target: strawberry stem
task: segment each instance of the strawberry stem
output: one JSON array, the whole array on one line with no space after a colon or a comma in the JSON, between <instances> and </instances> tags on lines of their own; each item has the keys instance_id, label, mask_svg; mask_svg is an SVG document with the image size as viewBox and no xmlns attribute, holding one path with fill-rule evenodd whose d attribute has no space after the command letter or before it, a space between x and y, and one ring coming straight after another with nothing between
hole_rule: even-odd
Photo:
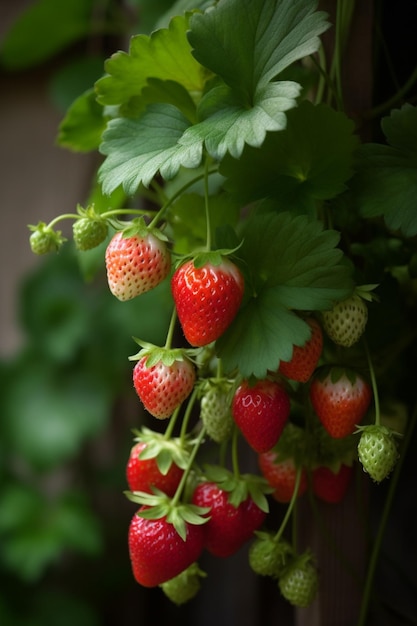
<instances>
[{"instance_id":1,"label":"strawberry stem","mask_svg":"<svg viewBox=\"0 0 417 626\"><path fill-rule=\"evenodd\" d=\"M414 407L410 423L404 439L400 456L390 480L387 494L384 502L384 506L369 561L366 576L359 617L357 626L366 626L371 594L377 563L381 548L384 534L391 510L402 467L405 459L407 450L411 442L412 438L417 422L417 403Z\"/></svg>"},{"instance_id":2,"label":"strawberry stem","mask_svg":"<svg viewBox=\"0 0 417 626\"><path fill-rule=\"evenodd\" d=\"M297 469L294 490L290 501L287 508L285 515L279 528L274 538L275 542L279 542L293 511L298 495L302 472L302 468L300 465Z\"/></svg>"},{"instance_id":3,"label":"strawberry stem","mask_svg":"<svg viewBox=\"0 0 417 626\"><path fill-rule=\"evenodd\" d=\"M163 438L167 441L170 439L174 429L179 413L181 404L175 410L168 422L168 425L165 431Z\"/></svg>"},{"instance_id":4,"label":"strawberry stem","mask_svg":"<svg viewBox=\"0 0 417 626\"><path fill-rule=\"evenodd\" d=\"M168 350L171 349L173 337L174 334L177 317L177 312L175 307L174 306L172 313L166 338L165 344L164 348Z\"/></svg>"},{"instance_id":5,"label":"strawberry stem","mask_svg":"<svg viewBox=\"0 0 417 626\"><path fill-rule=\"evenodd\" d=\"M183 444L188 430L188 426L194 404L197 397L198 390L195 387L192 393L189 398L187 406L184 415L180 433L180 440Z\"/></svg>"},{"instance_id":6,"label":"strawberry stem","mask_svg":"<svg viewBox=\"0 0 417 626\"><path fill-rule=\"evenodd\" d=\"M369 349L367 342L364 337L363 340L369 369L374 401L375 413L375 425L380 426L380 409L378 388L374 369Z\"/></svg>"},{"instance_id":7,"label":"strawberry stem","mask_svg":"<svg viewBox=\"0 0 417 626\"><path fill-rule=\"evenodd\" d=\"M205 204L206 226L206 250L208 253L211 249L211 223L209 205L209 190L208 186L209 170L209 160L207 156L205 163L204 172L204 198Z\"/></svg>"},{"instance_id":8,"label":"strawberry stem","mask_svg":"<svg viewBox=\"0 0 417 626\"><path fill-rule=\"evenodd\" d=\"M196 440L188 461L188 465L183 474L181 480L173 497L171 503L172 509L178 504L190 472L194 462L195 458L204 438L206 431L205 427L203 427L200 432Z\"/></svg>"},{"instance_id":9,"label":"strawberry stem","mask_svg":"<svg viewBox=\"0 0 417 626\"><path fill-rule=\"evenodd\" d=\"M234 428L232 436L232 464L234 477L239 481L240 476L240 472L238 456L238 437L239 433L238 428Z\"/></svg>"},{"instance_id":10,"label":"strawberry stem","mask_svg":"<svg viewBox=\"0 0 417 626\"><path fill-rule=\"evenodd\" d=\"M164 204L155 215L149 225L149 229L155 227L162 218L164 214L167 210L178 198L182 196L187 189L191 187L197 182L203 179L213 173L217 173L218 168L216 167L209 170L205 168L204 172L196 176L192 179L186 183L171 196Z\"/></svg>"}]
</instances>

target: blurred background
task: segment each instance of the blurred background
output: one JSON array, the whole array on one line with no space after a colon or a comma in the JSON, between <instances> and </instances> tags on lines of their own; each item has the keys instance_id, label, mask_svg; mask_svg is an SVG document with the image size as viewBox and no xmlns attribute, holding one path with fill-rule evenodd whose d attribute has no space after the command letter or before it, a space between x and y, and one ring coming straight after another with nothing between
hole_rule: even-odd
<instances>
[{"instance_id":1,"label":"blurred background","mask_svg":"<svg viewBox=\"0 0 417 626\"><path fill-rule=\"evenodd\" d=\"M2 219L0 254L0 626L103 626L152 625L168 618L172 624L239 624L243 626L313 624L281 600L274 582L256 579L249 569L245 548L227 562L213 563L207 555L201 565L211 576L198 598L182 609L172 605L159 590L143 590L133 580L127 553L127 527L135 508L125 497L125 465L132 442L131 429L146 421L132 390L129 355L137 351L131 336L136 335L157 343L164 339L167 322L163 315L154 316L155 307L162 312L168 295L166 285L122 306L108 293L103 264L104 247L79 257L68 242L59 254L40 259L30 252L28 226L74 210L77 203L86 205L99 159L98 154L75 154L56 145L59 124L70 104L102 75L104 60L117 50L127 50L130 34L148 31L173 3L169 0L1 0L0 5L0 208ZM387 41L396 52L397 75L403 81L416 59L414 37L412 62L406 45L395 49L395 40L408 41L406 23L415 24L414 2L402 2L382 16ZM399 538L395 523L391 529L381 585L393 589L391 562L406 551L416 508L406 497L397 504L397 522L405 533ZM416 575L401 566L400 594L392 604L402 606L400 622L393 619L386 624L416 624ZM357 32L367 51L372 28L373 2L365 0ZM327 522L339 529L341 516L350 517L351 499L342 513L325 512ZM340 606L338 626L355 623L341 617L341 607L353 603L345 598ZM357 97L368 98L373 85L365 82ZM373 504L376 518L385 492L381 489ZM386 82L378 88L385 98L395 86ZM409 11L409 19L396 20L400 5ZM335 626L334 622L316 618L315 624ZM361 546L356 536L345 541Z\"/></svg>"}]
</instances>

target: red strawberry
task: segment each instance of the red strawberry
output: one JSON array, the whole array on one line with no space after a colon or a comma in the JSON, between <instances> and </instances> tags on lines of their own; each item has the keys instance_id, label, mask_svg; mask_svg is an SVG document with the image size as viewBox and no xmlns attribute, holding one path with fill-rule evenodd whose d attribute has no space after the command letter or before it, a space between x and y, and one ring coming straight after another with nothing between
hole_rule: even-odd
<instances>
[{"instance_id":1,"label":"red strawberry","mask_svg":"<svg viewBox=\"0 0 417 626\"><path fill-rule=\"evenodd\" d=\"M130 491L139 491L152 493L151 487L155 487L169 496L173 496L180 482L183 472L175 463L171 463L168 471L165 475L159 469L156 458L144 459L139 458L140 453L147 447L146 442L138 442L132 447L126 469L126 476Z\"/></svg>"},{"instance_id":2,"label":"red strawberry","mask_svg":"<svg viewBox=\"0 0 417 626\"><path fill-rule=\"evenodd\" d=\"M292 380L303 383L309 380L315 369L322 352L323 344L323 334L319 324L313 317L306 320L311 328L311 337L304 345L300 346L294 345L293 352L291 360L287 362L283 361L280 362L279 371L282 375Z\"/></svg>"},{"instance_id":3,"label":"red strawberry","mask_svg":"<svg viewBox=\"0 0 417 626\"><path fill-rule=\"evenodd\" d=\"M320 499L328 503L338 503L343 499L345 495L352 477L353 468L342 463L336 472L326 466L319 466L312 470L312 488L315 495Z\"/></svg>"},{"instance_id":4,"label":"red strawberry","mask_svg":"<svg viewBox=\"0 0 417 626\"><path fill-rule=\"evenodd\" d=\"M201 507L209 507L209 519L203 528L205 533L205 546L208 551L215 556L223 558L228 557L237 552L262 524L267 514L257 506L250 496L236 506L229 501L229 493L221 488L214 482L204 482L197 485L192 498L192 503Z\"/></svg>"},{"instance_id":5,"label":"red strawberry","mask_svg":"<svg viewBox=\"0 0 417 626\"><path fill-rule=\"evenodd\" d=\"M343 438L353 433L357 424L359 424L368 410L372 395L371 387L360 375L346 369L333 367L324 369L315 376L310 386L310 399L313 407L323 426L333 438Z\"/></svg>"},{"instance_id":6,"label":"red strawberry","mask_svg":"<svg viewBox=\"0 0 417 626\"><path fill-rule=\"evenodd\" d=\"M127 236L131 229L121 232L115 233L106 250L105 258L109 288L113 295L122 301L127 301L154 288L164 280L170 271L171 261L169 252L164 241L151 231L147 232L142 230L137 234Z\"/></svg>"},{"instance_id":7,"label":"red strawberry","mask_svg":"<svg viewBox=\"0 0 417 626\"><path fill-rule=\"evenodd\" d=\"M243 278L237 266L224 256L218 264L207 262L202 265L195 265L195 261L191 260L180 266L173 275L171 284L172 292L178 315L185 337L191 345L200 347L208 344L216 340L224 333L235 317L242 301L244 286Z\"/></svg>"},{"instance_id":8,"label":"red strawberry","mask_svg":"<svg viewBox=\"0 0 417 626\"><path fill-rule=\"evenodd\" d=\"M249 444L256 452L261 453L270 450L278 441L290 413L290 400L287 393L279 383L269 380L257 381L252 387L246 380L236 390L232 403L232 414L236 424Z\"/></svg>"},{"instance_id":9,"label":"red strawberry","mask_svg":"<svg viewBox=\"0 0 417 626\"><path fill-rule=\"evenodd\" d=\"M129 551L134 577L137 582L146 587L155 587L173 578L186 569L199 558L204 546L204 535L203 526L195 524L185 523L186 535L184 541L179 534L173 524L169 523L165 517L157 519L146 519L140 516L140 513L149 507L142 506L132 519L129 529L128 537Z\"/></svg>"},{"instance_id":10,"label":"red strawberry","mask_svg":"<svg viewBox=\"0 0 417 626\"><path fill-rule=\"evenodd\" d=\"M194 367L189 359L180 357L173 360L169 358L164 362L164 357L154 364L148 366L148 356L144 355L136 364L133 371L133 383L139 397L147 411L157 418L162 419L169 417L174 411L190 394L194 386L196 376Z\"/></svg>"},{"instance_id":11,"label":"red strawberry","mask_svg":"<svg viewBox=\"0 0 417 626\"><path fill-rule=\"evenodd\" d=\"M280 461L277 451L271 450L258 456L259 467L263 475L274 490L272 497L279 502L286 503L290 501L294 492L296 482L297 468L293 459L289 457ZM306 491L307 485L307 476L305 468L301 470L301 477L298 492L299 497Z\"/></svg>"}]
</instances>

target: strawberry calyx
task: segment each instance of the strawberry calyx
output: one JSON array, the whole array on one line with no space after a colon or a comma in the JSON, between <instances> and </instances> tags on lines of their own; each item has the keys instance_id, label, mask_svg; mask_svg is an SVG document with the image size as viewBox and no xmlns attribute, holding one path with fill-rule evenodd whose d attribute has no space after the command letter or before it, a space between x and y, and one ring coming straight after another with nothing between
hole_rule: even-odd
<instances>
[{"instance_id":1,"label":"strawberry calyx","mask_svg":"<svg viewBox=\"0 0 417 626\"><path fill-rule=\"evenodd\" d=\"M168 237L164 234L160 228L147 224L143 216L139 216L128 222L113 220L112 223L116 230L120 231L123 238L137 237L144 238L151 234L161 241L165 242L169 241ZM102 217L106 215L105 212Z\"/></svg>"},{"instance_id":2,"label":"strawberry calyx","mask_svg":"<svg viewBox=\"0 0 417 626\"><path fill-rule=\"evenodd\" d=\"M357 371L351 368L346 366L330 364L325 364L327 365L320 366L316 371L313 378L322 381L329 377L332 384L339 382L344 375L348 379L352 386L355 384L359 376L360 376Z\"/></svg>"},{"instance_id":3,"label":"strawberry calyx","mask_svg":"<svg viewBox=\"0 0 417 626\"><path fill-rule=\"evenodd\" d=\"M133 339L141 348L141 350L135 354L128 357L130 361L137 361L145 357L146 357L145 366L149 368L161 362L166 366L170 366L177 361L192 360L200 353L200 348L178 348L162 347L143 341L139 338L133 337Z\"/></svg>"},{"instance_id":4,"label":"strawberry calyx","mask_svg":"<svg viewBox=\"0 0 417 626\"><path fill-rule=\"evenodd\" d=\"M274 491L264 477L248 473L237 475L224 467L215 465L204 465L203 481L213 482L223 491L228 492L228 500L236 509L243 502L250 498L265 513L269 513L269 505L265 494L269 494Z\"/></svg>"},{"instance_id":5,"label":"strawberry calyx","mask_svg":"<svg viewBox=\"0 0 417 626\"><path fill-rule=\"evenodd\" d=\"M228 257L233 256L236 251L240 248L243 242L241 242L236 248L225 248L213 250L204 250L194 251L193 253L181 255L172 253L177 257L173 267L177 268L188 261L193 261L193 265L197 269L209 264L215 267L219 266L223 263L225 258Z\"/></svg>"},{"instance_id":6,"label":"strawberry calyx","mask_svg":"<svg viewBox=\"0 0 417 626\"><path fill-rule=\"evenodd\" d=\"M208 520L207 514L209 511L209 507L202 507L189 503L178 502L175 495L172 499L158 489L153 488L153 493L124 491L126 497L133 502L142 505L136 514L144 519L153 520L165 518L168 523L173 525L178 534L184 542L186 541L187 533L187 524L198 525L205 524Z\"/></svg>"},{"instance_id":7,"label":"strawberry calyx","mask_svg":"<svg viewBox=\"0 0 417 626\"><path fill-rule=\"evenodd\" d=\"M139 431L134 429L133 433L137 436L134 439L135 443L145 443L146 445L140 452L138 458L141 460L146 460L155 459L159 470L165 476L173 463L182 469L186 470L189 464L190 454L193 443L188 437L171 437L167 438L165 434L159 433L145 427Z\"/></svg>"},{"instance_id":8,"label":"strawberry calyx","mask_svg":"<svg viewBox=\"0 0 417 626\"><path fill-rule=\"evenodd\" d=\"M375 301L379 301L379 296L373 292L380 284L366 284L364 285L356 286L353 295L355 295L366 301L370 302Z\"/></svg>"}]
</instances>

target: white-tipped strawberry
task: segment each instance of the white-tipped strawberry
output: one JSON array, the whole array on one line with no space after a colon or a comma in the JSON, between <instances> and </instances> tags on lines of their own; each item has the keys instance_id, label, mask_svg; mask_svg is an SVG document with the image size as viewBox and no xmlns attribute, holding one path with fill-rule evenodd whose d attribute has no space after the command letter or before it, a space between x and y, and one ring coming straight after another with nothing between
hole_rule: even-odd
<instances>
[{"instance_id":1,"label":"white-tipped strawberry","mask_svg":"<svg viewBox=\"0 0 417 626\"><path fill-rule=\"evenodd\" d=\"M357 288L354 294L348 298L338 303L329 311L324 311L322 315L323 327L326 333L332 341L338 345L345 347L350 347L356 343L362 336L365 330L368 318L368 308L365 299L370 301L376 297L371 292L375 285L366 285Z\"/></svg>"},{"instance_id":2,"label":"white-tipped strawberry","mask_svg":"<svg viewBox=\"0 0 417 626\"><path fill-rule=\"evenodd\" d=\"M158 419L164 419L171 416L174 412L190 394L195 384L196 376L194 365L186 355L185 351L180 349L174 349L158 348L154 346L147 346L137 354L133 356L131 360L138 359L133 371L133 382L135 390L147 411Z\"/></svg>"},{"instance_id":3,"label":"white-tipped strawberry","mask_svg":"<svg viewBox=\"0 0 417 626\"><path fill-rule=\"evenodd\" d=\"M149 230L142 220L135 220L132 226L115 234L107 247L105 258L109 288L113 295L122 301L127 301L152 289L161 283L169 274L171 266L171 257L162 234L156 229Z\"/></svg>"}]
</instances>

